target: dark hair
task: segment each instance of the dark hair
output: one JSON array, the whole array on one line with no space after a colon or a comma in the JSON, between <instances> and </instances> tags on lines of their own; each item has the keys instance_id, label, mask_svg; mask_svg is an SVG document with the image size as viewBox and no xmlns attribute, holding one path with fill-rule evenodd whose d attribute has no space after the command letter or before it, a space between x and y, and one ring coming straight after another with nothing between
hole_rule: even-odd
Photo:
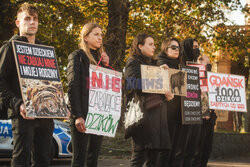
<instances>
[{"instance_id":1,"label":"dark hair","mask_svg":"<svg viewBox=\"0 0 250 167\"><path fill-rule=\"evenodd\" d=\"M38 11L37 7L36 7L32 4L30 4L26 2L22 4L19 8L17 12L17 16L19 13L26 12L30 13L29 14L33 16L33 15L37 14L38 16Z\"/></svg>"},{"instance_id":2,"label":"dark hair","mask_svg":"<svg viewBox=\"0 0 250 167\"><path fill-rule=\"evenodd\" d=\"M135 55L142 55L141 50L139 48L139 44L143 45L145 44L145 40L149 37L153 38L152 36L145 33L139 33L134 39L130 48L129 55L129 57L134 58Z\"/></svg>"},{"instance_id":3,"label":"dark hair","mask_svg":"<svg viewBox=\"0 0 250 167\"><path fill-rule=\"evenodd\" d=\"M162 44L161 45L161 54L167 54L166 51L167 49L170 45L172 41L176 41L178 43L179 47L181 47L180 44L179 40L176 38L170 38L166 40L163 40ZM179 57L178 57L180 64L182 64L182 60L181 49L179 49Z\"/></svg>"}]
</instances>

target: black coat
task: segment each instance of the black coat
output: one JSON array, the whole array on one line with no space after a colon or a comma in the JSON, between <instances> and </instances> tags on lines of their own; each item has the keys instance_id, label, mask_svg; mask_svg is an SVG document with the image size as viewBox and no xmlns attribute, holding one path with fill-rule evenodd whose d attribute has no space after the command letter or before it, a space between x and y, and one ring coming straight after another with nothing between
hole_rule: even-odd
<instances>
[{"instance_id":1,"label":"black coat","mask_svg":"<svg viewBox=\"0 0 250 167\"><path fill-rule=\"evenodd\" d=\"M142 146L146 148L155 149L170 149L171 147L170 139L168 131L167 117L166 110L166 103L164 102L160 105L150 110L145 110L145 97L149 94L142 93L141 88L141 81L140 83L141 75L141 71L140 66L141 64L148 65L156 65L156 62L147 63L141 56L136 56L135 60L134 58L129 58L125 67L125 77L126 81L125 88L125 95L127 99L126 106L130 103L133 97L135 102L139 102L140 108L143 114L143 118L139 121L135 123L127 128L125 134L125 138L132 137L135 143ZM134 86L129 85L127 81L128 78L134 80Z\"/></svg>"},{"instance_id":2,"label":"black coat","mask_svg":"<svg viewBox=\"0 0 250 167\"><path fill-rule=\"evenodd\" d=\"M167 101L167 111L168 123L176 123L181 124L182 119L181 118L181 97L179 96L174 96L174 99L170 100L172 101ZM179 69L179 59L174 59L168 58L166 54L165 53L161 53L158 57L157 64L160 65L166 64L170 67L168 68Z\"/></svg>"},{"instance_id":3,"label":"black coat","mask_svg":"<svg viewBox=\"0 0 250 167\"><path fill-rule=\"evenodd\" d=\"M27 38L23 36L15 35L9 40L10 41L4 43L0 50L0 97L2 108L8 109L8 118L11 118L20 114L19 108L21 104L22 102L23 104L21 93L19 81L16 66L13 50L12 45L12 40L22 41L24 42L28 42ZM37 39L35 42L36 44L40 44L40 43Z\"/></svg>"},{"instance_id":4,"label":"black coat","mask_svg":"<svg viewBox=\"0 0 250 167\"><path fill-rule=\"evenodd\" d=\"M68 82L68 94L70 105L70 109L73 118L84 117L82 118L86 119L88 111L89 97L89 90L87 87L88 80L89 76L89 70L90 62L85 52L81 49L73 52L68 56L67 76ZM94 50L90 50L93 56L98 63L99 61L99 56L98 52ZM100 66L104 67L102 63L100 63Z\"/></svg>"}]
</instances>

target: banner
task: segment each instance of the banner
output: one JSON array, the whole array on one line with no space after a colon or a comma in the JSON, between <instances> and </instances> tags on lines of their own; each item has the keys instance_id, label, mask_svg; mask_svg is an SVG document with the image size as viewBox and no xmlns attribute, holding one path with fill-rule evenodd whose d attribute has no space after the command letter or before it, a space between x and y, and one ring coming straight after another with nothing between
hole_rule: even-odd
<instances>
[{"instance_id":1,"label":"banner","mask_svg":"<svg viewBox=\"0 0 250 167\"><path fill-rule=\"evenodd\" d=\"M187 89L187 73L183 71L169 68L170 69L165 70L162 68L155 66L141 65L141 80L142 92L146 93L150 93L165 94L166 91L170 91L175 95L182 96L186 96L187 94L186 87Z\"/></svg>"},{"instance_id":2,"label":"banner","mask_svg":"<svg viewBox=\"0 0 250 167\"><path fill-rule=\"evenodd\" d=\"M183 65L182 70L187 72L187 96L185 97L181 97L182 111L182 124L202 124L202 120L201 101L200 83L199 80L199 68L195 67L188 66L184 66Z\"/></svg>"},{"instance_id":3,"label":"banner","mask_svg":"<svg viewBox=\"0 0 250 167\"><path fill-rule=\"evenodd\" d=\"M89 104L88 113L85 124L86 126L86 133L101 135L105 136L114 137L116 132L120 117L121 113L121 105L122 87L121 83L122 79L122 73L111 70L93 65L90 65L89 74Z\"/></svg>"},{"instance_id":4,"label":"banner","mask_svg":"<svg viewBox=\"0 0 250 167\"><path fill-rule=\"evenodd\" d=\"M219 110L234 111L243 112L247 112L246 100L245 89L245 77L243 76L227 74L217 73L208 72L208 79L209 99L209 108L212 109Z\"/></svg>"},{"instance_id":5,"label":"banner","mask_svg":"<svg viewBox=\"0 0 250 167\"><path fill-rule=\"evenodd\" d=\"M64 98L63 88L61 83L60 78L55 52L53 47L48 46L31 44L23 42L17 41L13 41L12 44L15 57L16 64L21 90L23 100L26 111L26 117L47 118L62 118L67 117L67 111L66 104Z\"/></svg>"}]
</instances>

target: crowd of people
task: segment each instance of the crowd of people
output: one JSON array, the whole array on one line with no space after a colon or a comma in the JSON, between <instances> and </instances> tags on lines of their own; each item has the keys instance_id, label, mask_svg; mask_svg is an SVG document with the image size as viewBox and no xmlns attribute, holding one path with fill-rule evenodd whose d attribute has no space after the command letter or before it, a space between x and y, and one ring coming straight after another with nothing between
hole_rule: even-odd
<instances>
[{"instance_id":1,"label":"crowd of people","mask_svg":"<svg viewBox=\"0 0 250 167\"><path fill-rule=\"evenodd\" d=\"M131 167L140 167L144 166L151 167L201 167L206 166L211 150L213 135L213 131L216 118L214 111L208 110L208 114L203 118L203 124L187 125L182 125L181 110L181 98L168 91L163 95L143 93L141 89L141 70L140 65L144 65L159 66L164 69L172 68L178 70L180 65L185 65L186 61L191 61L210 66L209 57L200 54L198 40L191 38L187 38L180 43L178 39L174 38L170 38L163 41L159 55L156 58L155 51L154 39L151 35L144 33L140 33L135 37L130 49L129 56L125 68L125 78L136 78L135 86L125 90L124 101L128 111L130 106L134 103L139 104L140 111L144 117L130 127L126 129L125 138L132 138L132 150ZM50 147L52 143L53 127L54 129L53 119L36 118L26 117L26 113L20 89L17 70L15 62L13 49L11 43L14 40L26 42L32 44L42 44L36 37L38 29L38 10L34 5L27 3L23 3L17 12L17 18L15 23L19 30L19 34L12 37L9 41L4 43L0 51L0 99L7 111L9 117L12 121L13 142L14 146L12 157L11 166L27 167L31 165L34 166L49 166L50 160ZM74 51L68 57L67 73L69 102L70 120L73 154L71 166L74 167L84 167L82 166L94 167L98 166L98 156L101 148L103 136L91 134L86 134L85 122L88 112L89 94L89 90L87 86L89 75L89 68L90 64L99 65L105 68L109 68L109 59L108 55L103 48L102 28L97 23L88 23L83 26L80 37L79 49ZM148 105L150 100L158 98L158 104L152 107Z\"/></svg>"}]
</instances>

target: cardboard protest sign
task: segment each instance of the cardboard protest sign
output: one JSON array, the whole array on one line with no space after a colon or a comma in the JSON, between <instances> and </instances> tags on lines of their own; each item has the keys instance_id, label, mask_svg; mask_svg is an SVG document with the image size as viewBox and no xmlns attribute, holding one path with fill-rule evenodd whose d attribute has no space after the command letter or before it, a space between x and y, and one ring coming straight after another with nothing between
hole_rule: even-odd
<instances>
[{"instance_id":1,"label":"cardboard protest sign","mask_svg":"<svg viewBox=\"0 0 250 167\"><path fill-rule=\"evenodd\" d=\"M121 89L122 87L121 83L122 79L122 73L111 70L93 65L90 65L89 74L89 102L88 113L85 124L86 126L86 133L88 133L106 136L113 137L115 136L116 131L119 121L121 113L121 99L122 93Z\"/></svg>"},{"instance_id":2,"label":"cardboard protest sign","mask_svg":"<svg viewBox=\"0 0 250 167\"><path fill-rule=\"evenodd\" d=\"M228 74L216 73L208 72L208 79L209 99L209 108L212 109L219 110L234 111L243 112L247 112L246 98L245 91L245 77L243 76Z\"/></svg>"},{"instance_id":3,"label":"cardboard protest sign","mask_svg":"<svg viewBox=\"0 0 250 167\"><path fill-rule=\"evenodd\" d=\"M62 118L67 117L66 103L65 103L62 85L60 81L60 77L54 49L53 47L42 45L38 45L17 41L13 41L12 44L15 57L16 65L18 73L20 86L23 100L26 111L26 117L47 118Z\"/></svg>"},{"instance_id":4,"label":"cardboard protest sign","mask_svg":"<svg viewBox=\"0 0 250 167\"><path fill-rule=\"evenodd\" d=\"M202 122L201 102L200 82L199 81L199 68L195 67L187 66L182 66L182 70L187 72L187 96L185 97L181 97L182 111L182 124L201 124Z\"/></svg>"},{"instance_id":5,"label":"cardboard protest sign","mask_svg":"<svg viewBox=\"0 0 250 167\"><path fill-rule=\"evenodd\" d=\"M162 68L155 66L141 65L141 80L142 92L146 93L150 93L165 94L166 91L171 91L174 95L185 96L187 95L186 87L187 85L187 73L183 71L180 70L172 69L165 70Z\"/></svg>"}]
</instances>

